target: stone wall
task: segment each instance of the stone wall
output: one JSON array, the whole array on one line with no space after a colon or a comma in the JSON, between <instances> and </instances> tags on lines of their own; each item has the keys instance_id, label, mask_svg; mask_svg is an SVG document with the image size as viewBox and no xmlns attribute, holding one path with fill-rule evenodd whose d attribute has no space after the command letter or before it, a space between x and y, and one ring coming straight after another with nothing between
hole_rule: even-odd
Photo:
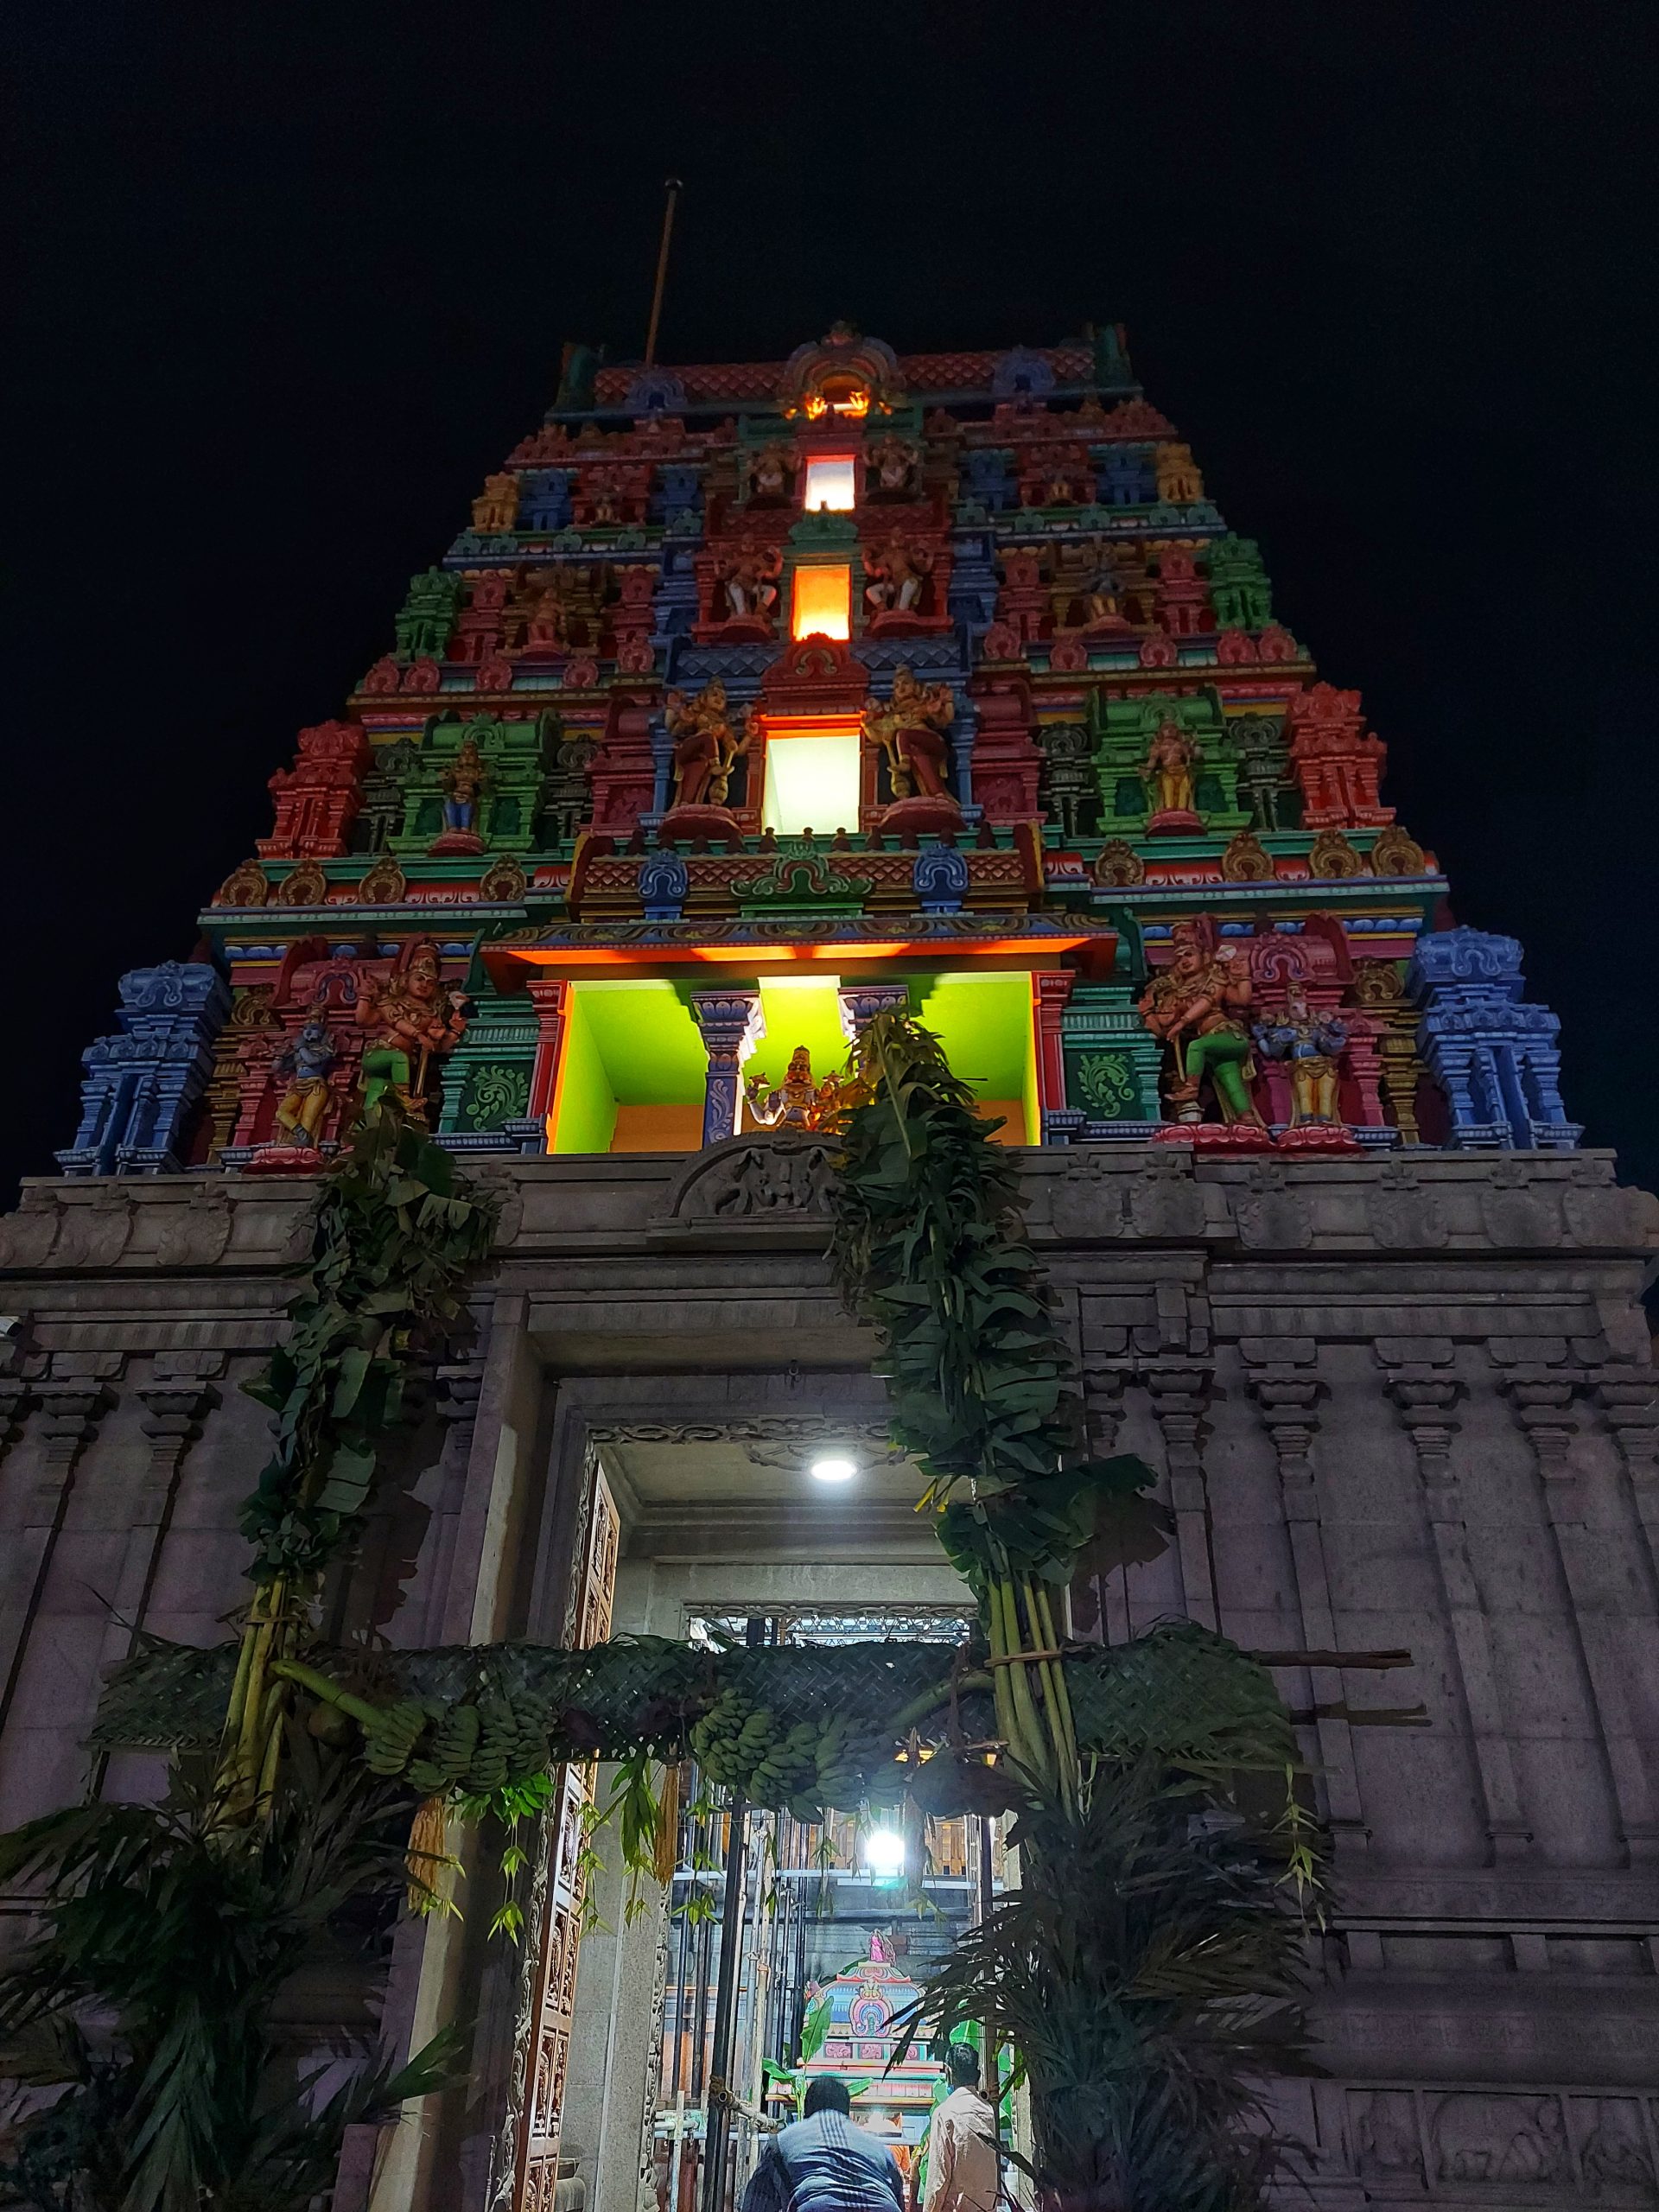
<instances>
[{"instance_id":1,"label":"stone wall","mask_svg":"<svg viewBox=\"0 0 1659 2212\"><path fill-rule=\"evenodd\" d=\"M1323 1942L1316 2008L1328 2078L1285 2090L1319 2197L1500 2205L1652 2202L1659 2193L1659 1404L1637 1293L1659 1228L1655 1201L1616 1185L1605 1155L1423 1154L1381 1160L1193 1165L1179 1148L1066 1147L1022 1155L1032 1229L1075 1332L1096 1437L1163 1467L1179 1540L1154 1565L1076 1593L1078 1629L1113 1637L1184 1611L1262 1649L1410 1650L1407 1671L1284 1670L1293 1706L1427 1706L1428 1727L1385 1728L1331 1716L1306 1735L1335 1843L1340 1904ZM823 1262L824 1156L816 1140L737 1140L694 1158L507 1159L489 1166L505 1196L498 1253L474 1299L475 1334L431 1376L360 1564L331 1596L334 1622L413 1643L557 1631L574 1478L586 1431L623 1418L727 1422L880 1414L865 1371L869 1344L838 1306ZM206 1642L243 1594L234 1511L264 1459L264 1415L238 1388L274 1340L308 1237L312 1185L183 1175L34 1184L0 1228L0 1310L16 1318L0 1354L0 1824L12 1825L76 1793L99 1674L139 1627ZM391 2015L412 2024L470 1988L485 2020L472 2098L400 2132L375 2204L480 2204L499 2088L505 1996L472 1940L409 1934L395 1964ZM146 1762L118 1759L101 1781L111 1791L145 1787Z\"/></svg>"}]
</instances>

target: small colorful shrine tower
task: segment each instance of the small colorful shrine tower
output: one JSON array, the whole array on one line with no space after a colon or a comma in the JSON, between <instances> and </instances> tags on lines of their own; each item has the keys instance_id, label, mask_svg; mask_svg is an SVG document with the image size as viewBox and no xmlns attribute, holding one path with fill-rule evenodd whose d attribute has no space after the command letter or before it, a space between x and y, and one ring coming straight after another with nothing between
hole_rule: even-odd
<instances>
[{"instance_id":1,"label":"small colorful shrine tower","mask_svg":"<svg viewBox=\"0 0 1659 2212\"><path fill-rule=\"evenodd\" d=\"M1007 1142L1058 1145L1165 1140L1228 1152L1574 1147L1556 1086L1555 1018L1525 1001L1517 944L1434 923L1444 879L1381 795L1385 744L1275 613L1259 547L1224 522L1177 430L1141 392L1116 326L1057 347L907 356L842 325L779 362L625 370L572 347L554 409L487 482L445 557L412 581L391 638L339 717L300 732L294 762L270 778L275 821L202 917L211 958L124 977L118 1032L88 1049L81 1125L59 1160L69 1174L140 1173L213 1162L256 1173L309 1168L337 1146L362 1102L393 1087L458 1154L691 1152L758 1128L810 1128L827 1113L849 1041L879 1007L906 1004L933 1030Z\"/></svg>"}]
</instances>

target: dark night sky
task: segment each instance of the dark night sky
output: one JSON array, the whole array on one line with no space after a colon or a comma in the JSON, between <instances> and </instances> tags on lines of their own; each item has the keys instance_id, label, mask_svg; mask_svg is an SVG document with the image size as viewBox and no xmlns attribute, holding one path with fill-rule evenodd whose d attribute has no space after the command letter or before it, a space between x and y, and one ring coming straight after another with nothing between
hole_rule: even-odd
<instances>
[{"instance_id":1,"label":"dark night sky","mask_svg":"<svg viewBox=\"0 0 1659 2212\"><path fill-rule=\"evenodd\" d=\"M664 173L688 180L660 351L666 359L777 358L843 314L901 349L1053 342L1090 316L1126 321L1139 374L1190 439L1229 519L1263 543L1281 612L1336 683L1358 688L1391 753L1388 796L1452 874L1457 918L1523 938L1531 992L1564 1017L1567 1104L1633 1179L1659 1185L1652 844L1659 805L1649 665L1659 520L1645 294L1652 285L1652 0L1192 4L791 6L208 6L35 3L14 34L13 571L8 799L5 1172L41 1173L73 1130L79 1048L108 1024L121 969L190 951L194 911L269 822L264 779L385 646L404 580L448 544L481 479L550 403L563 337L640 349Z\"/></svg>"}]
</instances>

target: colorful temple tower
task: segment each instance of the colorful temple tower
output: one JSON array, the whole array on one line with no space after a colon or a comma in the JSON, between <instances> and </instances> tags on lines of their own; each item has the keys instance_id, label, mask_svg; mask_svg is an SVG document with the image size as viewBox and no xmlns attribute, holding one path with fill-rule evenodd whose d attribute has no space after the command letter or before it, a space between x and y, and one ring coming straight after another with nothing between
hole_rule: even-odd
<instances>
[{"instance_id":1,"label":"colorful temple tower","mask_svg":"<svg viewBox=\"0 0 1659 2212\"><path fill-rule=\"evenodd\" d=\"M79 1125L0 1236L0 1827L76 1797L103 1673L141 1631L202 1644L246 1596L238 1508L268 1446L267 1415L241 1389L278 1341L311 1241L316 1173L367 1102L393 1088L500 1200L495 1249L471 1286L471 1326L413 1392L359 1558L329 1595L328 1633L416 1645L686 1632L696 1618L913 1636L965 1605L887 1438L886 1396L825 1267L828 1119L848 1042L880 1007L905 1004L934 1031L1015 1159L1028 1225L1076 1351L1092 1443L1155 1465L1175 1535L1160 1558L1072 1586L1071 1633L1110 1641L1177 1615L1278 1656L1335 1862L1336 1904L1312 1972L1319 2075L1280 2085L1316 2209L1651 2204L1659 2181L1659 1395L1638 1295L1659 1239L1659 1208L1580 1141L1558 1093L1555 1016L1528 1001L1516 941L1445 921L1434 855L1395 817L1359 695L1320 679L1250 540L1222 519L1187 445L1137 386L1117 327L1053 347L902 356L842 325L776 362L627 369L570 348L555 408L487 481L448 554L413 579L384 653L271 778L272 828L207 906L203 957L124 976L111 1033L87 1049ZM607 1891L585 1936L580 1794L569 1778L536 1859L518 1961L446 1918L402 1929L383 1988L336 1992L359 2040L374 1998L402 2050L445 2017L473 2022L467 2085L362 2148L340 2212L673 2212L700 2082L662 2072L671 1918ZM1426 1709L1426 1727L1369 1726L1377 1681L1343 1656L1408 1653L1385 1703ZM108 1791L148 1787L138 1742L98 1770ZM811 1478L826 1451L857 1476L830 1491Z\"/></svg>"},{"instance_id":2,"label":"colorful temple tower","mask_svg":"<svg viewBox=\"0 0 1659 2212\"><path fill-rule=\"evenodd\" d=\"M939 1035L1009 1142L1072 1145L1171 1141L1246 1154L1575 1145L1555 1084L1554 1018L1524 1003L1517 946L1469 930L1433 933L1444 880L1381 795L1385 745L1275 614L1258 546L1229 529L1176 429L1140 393L1117 329L1059 348L907 358L842 326L779 363L633 371L575 365L545 423L489 480L442 563L413 579L387 651L336 719L300 732L294 764L272 776L273 828L204 914L216 976L143 969L124 982L123 1035L94 1045L67 1173L141 1173L199 1163L272 1172L315 1165L378 1083L397 1081L460 1154L689 1152L760 1126L811 1127L820 1089L870 1008L902 998Z\"/></svg>"}]
</instances>

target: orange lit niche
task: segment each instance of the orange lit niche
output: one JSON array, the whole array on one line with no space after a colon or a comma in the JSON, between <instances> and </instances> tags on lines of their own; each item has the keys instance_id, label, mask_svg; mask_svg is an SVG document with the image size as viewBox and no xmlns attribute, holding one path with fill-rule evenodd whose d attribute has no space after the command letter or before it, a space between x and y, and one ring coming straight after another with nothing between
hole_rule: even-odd
<instances>
[{"instance_id":1,"label":"orange lit niche","mask_svg":"<svg viewBox=\"0 0 1659 2212\"><path fill-rule=\"evenodd\" d=\"M851 565L848 564L798 566L793 573L791 634L796 640L819 634L835 639L847 639L850 633Z\"/></svg>"}]
</instances>

